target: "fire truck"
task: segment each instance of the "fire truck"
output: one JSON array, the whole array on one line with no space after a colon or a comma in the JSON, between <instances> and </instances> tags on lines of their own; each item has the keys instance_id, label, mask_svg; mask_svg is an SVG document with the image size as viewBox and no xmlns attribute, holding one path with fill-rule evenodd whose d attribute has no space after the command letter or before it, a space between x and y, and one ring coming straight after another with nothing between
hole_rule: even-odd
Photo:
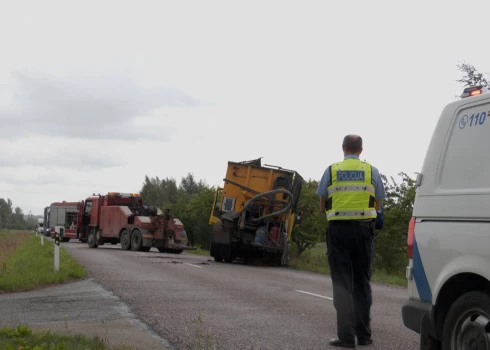
<instances>
[{"instance_id":1,"label":"fire truck","mask_svg":"<svg viewBox=\"0 0 490 350\"><path fill-rule=\"evenodd\" d=\"M81 218L79 215L83 208L83 201L77 202L69 202L63 201L61 202L55 202L50 205L48 212L48 222L50 235L53 239L55 237L56 227L62 228L59 232L61 233L60 241L67 242L71 239L79 239L78 228L81 222Z\"/></svg>"},{"instance_id":2,"label":"fire truck","mask_svg":"<svg viewBox=\"0 0 490 350\"><path fill-rule=\"evenodd\" d=\"M105 195L94 195L86 199L81 213L80 238L87 242L90 248L95 248L106 243L119 244L123 250L142 251L148 251L155 246L159 252L164 252L180 254L185 250L194 250L198 248L188 246L188 239L183 224L179 219L172 216L168 208L164 214L160 208L153 206L146 206L138 193L109 192Z\"/></svg>"}]
</instances>

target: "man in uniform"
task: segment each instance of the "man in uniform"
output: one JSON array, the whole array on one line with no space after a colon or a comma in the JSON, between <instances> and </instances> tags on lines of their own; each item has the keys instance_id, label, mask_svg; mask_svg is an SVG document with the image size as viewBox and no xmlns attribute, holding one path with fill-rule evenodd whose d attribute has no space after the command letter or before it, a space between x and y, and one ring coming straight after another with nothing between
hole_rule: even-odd
<instances>
[{"instance_id":1,"label":"man in uniform","mask_svg":"<svg viewBox=\"0 0 490 350\"><path fill-rule=\"evenodd\" d=\"M381 208L382 199L386 198L384 187L378 169L359 159L362 149L362 138L357 135L347 135L343 141L342 147L344 154L344 160L331 165L326 169L320 182L316 193L321 197L320 202L321 213L327 216L328 226L326 236L328 261L330 268L333 287L333 302L337 312L337 338L330 339L330 345L339 347L356 348L356 337L358 345L372 345L370 321L370 311L372 303L372 298L370 282L372 270L373 247L375 220Z\"/></svg>"}]
</instances>

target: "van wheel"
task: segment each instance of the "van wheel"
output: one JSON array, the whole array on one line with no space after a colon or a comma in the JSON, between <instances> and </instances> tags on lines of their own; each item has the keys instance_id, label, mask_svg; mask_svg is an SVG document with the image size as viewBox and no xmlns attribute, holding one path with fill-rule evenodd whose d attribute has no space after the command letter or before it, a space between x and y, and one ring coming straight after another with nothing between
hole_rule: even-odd
<instances>
[{"instance_id":1,"label":"van wheel","mask_svg":"<svg viewBox=\"0 0 490 350\"><path fill-rule=\"evenodd\" d=\"M455 301L451 307L448 313L444 324L442 336L442 350L465 349L490 349L490 297L487 293L473 291L464 294Z\"/></svg>"}]
</instances>

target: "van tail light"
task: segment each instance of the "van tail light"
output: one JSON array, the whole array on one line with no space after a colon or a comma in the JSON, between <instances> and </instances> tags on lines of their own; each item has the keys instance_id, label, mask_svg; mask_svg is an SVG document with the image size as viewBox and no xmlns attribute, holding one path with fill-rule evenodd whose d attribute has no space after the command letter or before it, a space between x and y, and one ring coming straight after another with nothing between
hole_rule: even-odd
<instances>
[{"instance_id":1,"label":"van tail light","mask_svg":"<svg viewBox=\"0 0 490 350\"><path fill-rule=\"evenodd\" d=\"M412 217L409 223L408 229L407 246L407 254L410 259L412 259L413 253L414 230L415 226L415 217Z\"/></svg>"}]
</instances>

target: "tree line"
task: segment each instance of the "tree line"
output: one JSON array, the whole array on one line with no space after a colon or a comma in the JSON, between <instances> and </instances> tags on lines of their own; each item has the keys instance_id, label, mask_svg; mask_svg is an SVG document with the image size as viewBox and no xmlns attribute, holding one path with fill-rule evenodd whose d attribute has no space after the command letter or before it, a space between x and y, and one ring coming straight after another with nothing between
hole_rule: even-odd
<instances>
[{"instance_id":1,"label":"tree line","mask_svg":"<svg viewBox=\"0 0 490 350\"><path fill-rule=\"evenodd\" d=\"M30 216L26 217L22 209L18 206L14 208L11 199L0 198L0 229L27 230L25 229L32 230L37 227L37 221L34 216Z\"/></svg>"}]
</instances>

